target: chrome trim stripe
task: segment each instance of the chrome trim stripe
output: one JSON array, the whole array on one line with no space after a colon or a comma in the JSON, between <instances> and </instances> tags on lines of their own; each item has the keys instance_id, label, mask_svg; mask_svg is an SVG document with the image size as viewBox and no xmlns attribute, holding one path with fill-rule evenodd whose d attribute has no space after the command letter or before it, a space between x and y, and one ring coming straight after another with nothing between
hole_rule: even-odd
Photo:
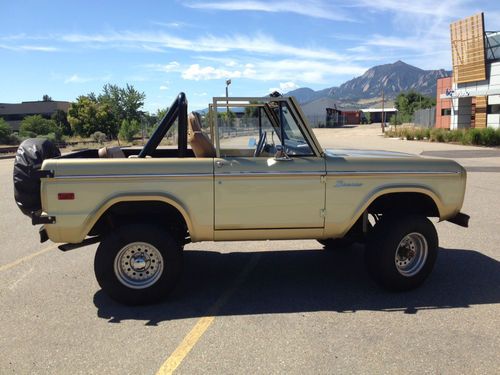
<instances>
[{"instance_id":1,"label":"chrome trim stripe","mask_svg":"<svg viewBox=\"0 0 500 375\"><path fill-rule=\"evenodd\" d=\"M236 172L231 172L216 173L215 177L224 177L230 176L241 177L276 176L301 176L305 177L334 176L359 176L382 175L459 175L460 171L352 171L326 172L318 171L314 172L294 171L274 171ZM71 175L55 176L54 179L102 179L125 178L206 178L215 176L211 173L200 173L198 174L190 173L184 174L126 174L104 175Z\"/></svg>"},{"instance_id":2,"label":"chrome trim stripe","mask_svg":"<svg viewBox=\"0 0 500 375\"><path fill-rule=\"evenodd\" d=\"M199 177L213 177L213 173L200 173L198 174L125 174L117 175L119 174L113 175L69 175L57 176L53 179L102 179L125 178L159 178L182 177L196 178Z\"/></svg>"},{"instance_id":3,"label":"chrome trim stripe","mask_svg":"<svg viewBox=\"0 0 500 375\"><path fill-rule=\"evenodd\" d=\"M334 172L328 171L326 176L347 176L345 175L354 176L359 176L380 175L451 175L458 175L462 172L458 171L342 171Z\"/></svg>"},{"instance_id":4,"label":"chrome trim stripe","mask_svg":"<svg viewBox=\"0 0 500 375\"><path fill-rule=\"evenodd\" d=\"M285 171L281 172L277 171L266 171L244 172L236 172L223 172L214 174L217 177L225 177L229 176L234 177L247 177L270 176L270 177L277 176L281 177L288 176L296 176L307 177L312 176L317 177L325 175L325 172L318 171L316 172L291 171Z\"/></svg>"}]
</instances>

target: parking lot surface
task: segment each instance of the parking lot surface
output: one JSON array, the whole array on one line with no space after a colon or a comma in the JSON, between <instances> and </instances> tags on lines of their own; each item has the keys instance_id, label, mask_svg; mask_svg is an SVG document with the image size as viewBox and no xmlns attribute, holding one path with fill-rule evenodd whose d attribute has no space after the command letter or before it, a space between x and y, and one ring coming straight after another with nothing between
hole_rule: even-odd
<instances>
[{"instance_id":1,"label":"parking lot surface","mask_svg":"<svg viewBox=\"0 0 500 375\"><path fill-rule=\"evenodd\" d=\"M382 149L455 159L468 169L468 182L463 211L471 216L470 227L465 229L446 222L436 224L440 238L440 251L434 271L423 287L408 293L387 293L372 282L364 270L362 246L357 245L348 251L337 252L325 251L317 241L283 241L199 243L186 245L184 271L181 282L168 302L154 306L125 307L115 303L102 293L94 278L93 261L96 245L64 253L49 242L40 245L37 231L14 205L12 175L13 160L0 160L0 198L2 245L0 255L0 373L79 374L152 374L175 370L179 374L332 373L453 373L500 374L500 150L465 146L389 139L379 136L380 130L372 125L352 128L315 130L321 144L327 148L357 148Z\"/></svg>"}]
</instances>

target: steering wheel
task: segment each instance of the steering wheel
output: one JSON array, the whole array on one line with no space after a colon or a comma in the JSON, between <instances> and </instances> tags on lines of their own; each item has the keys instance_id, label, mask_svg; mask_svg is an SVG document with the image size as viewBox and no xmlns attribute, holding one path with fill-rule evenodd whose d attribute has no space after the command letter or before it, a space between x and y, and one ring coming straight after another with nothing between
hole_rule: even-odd
<instances>
[{"instance_id":1,"label":"steering wheel","mask_svg":"<svg viewBox=\"0 0 500 375\"><path fill-rule=\"evenodd\" d=\"M260 137L253 155L255 157L259 157L262 152L263 151L266 144L267 134L267 132L263 132Z\"/></svg>"}]
</instances>

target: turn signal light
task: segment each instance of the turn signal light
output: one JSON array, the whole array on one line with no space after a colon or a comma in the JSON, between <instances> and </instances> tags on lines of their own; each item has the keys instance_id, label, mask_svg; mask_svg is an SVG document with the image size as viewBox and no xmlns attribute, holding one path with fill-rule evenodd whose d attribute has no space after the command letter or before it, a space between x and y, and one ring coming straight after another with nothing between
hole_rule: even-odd
<instances>
[{"instance_id":1,"label":"turn signal light","mask_svg":"<svg viewBox=\"0 0 500 375\"><path fill-rule=\"evenodd\" d=\"M75 194L73 193L58 193L58 200L74 200L75 198Z\"/></svg>"}]
</instances>

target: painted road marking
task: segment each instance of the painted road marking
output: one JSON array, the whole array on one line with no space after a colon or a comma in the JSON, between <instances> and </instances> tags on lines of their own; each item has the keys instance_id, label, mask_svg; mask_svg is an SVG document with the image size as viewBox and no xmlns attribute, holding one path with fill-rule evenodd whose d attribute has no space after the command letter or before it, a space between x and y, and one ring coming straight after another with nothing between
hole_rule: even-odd
<instances>
[{"instance_id":1,"label":"painted road marking","mask_svg":"<svg viewBox=\"0 0 500 375\"><path fill-rule=\"evenodd\" d=\"M229 289L225 291L211 307L207 312L207 316L200 318L188 334L187 334L179 345L163 364L157 372L156 375L168 375L174 372L214 321L219 311L232 296L236 291L238 287L242 284L252 270L254 269L260 258L260 254L254 254L251 259Z\"/></svg>"},{"instance_id":2,"label":"painted road marking","mask_svg":"<svg viewBox=\"0 0 500 375\"><path fill-rule=\"evenodd\" d=\"M0 272L3 271L10 269L24 262L34 258L47 252L54 249L59 245L55 244L39 251L18 259L10 263L3 265L0 266Z\"/></svg>"}]
</instances>

